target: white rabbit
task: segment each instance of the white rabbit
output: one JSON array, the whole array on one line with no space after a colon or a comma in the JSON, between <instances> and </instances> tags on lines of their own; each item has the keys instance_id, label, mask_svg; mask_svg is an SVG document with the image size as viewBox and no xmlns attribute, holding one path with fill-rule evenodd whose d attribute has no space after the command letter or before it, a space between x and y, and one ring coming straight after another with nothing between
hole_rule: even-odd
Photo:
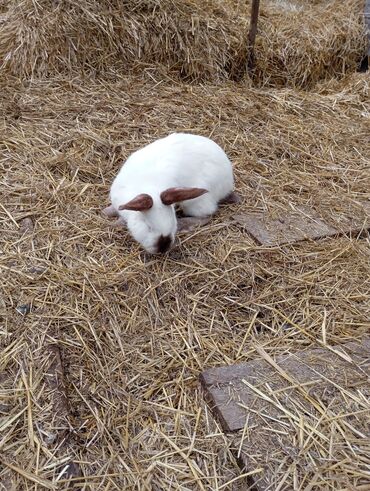
<instances>
[{"instance_id":1,"label":"white rabbit","mask_svg":"<svg viewBox=\"0 0 370 491\"><path fill-rule=\"evenodd\" d=\"M164 253L173 245L178 227L175 207L176 203L187 217L196 217L192 219L183 218L185 226L189 226L189 221L193 223L206 223L211 215L217 211L219 202L234 202L238 199L233 191L234 181L231 163L223 150L213 141L205 137L190 134L176 133L155 141L130 155L120 170L112 184L110 193L111 205L103 211L109 216L119 216L121 221L125 222L133 238L140 243L148 253Z\"/></svg>"}]
</instances>

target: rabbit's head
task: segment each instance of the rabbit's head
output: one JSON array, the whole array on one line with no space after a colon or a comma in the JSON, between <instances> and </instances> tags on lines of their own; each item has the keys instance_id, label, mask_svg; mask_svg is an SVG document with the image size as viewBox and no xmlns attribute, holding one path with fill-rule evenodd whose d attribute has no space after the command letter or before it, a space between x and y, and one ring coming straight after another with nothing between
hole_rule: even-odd
<instances>
[{"instance_id":1,"label":"rabbit's head","mask_svg":"<svg viewBox=\"0 0 370 491\"><path fill-rule=\"evenodd\" d=\"M127 223L128 229L134 239L141 244L146 251L152 254L158 254L167 252L174 244L177 227L177 220L174 205L176 203L196 198L208 192L206 189L198 188L170 188L162 192L157 196L152 196L148 194L140 194L128 202L119 206L119 210L124 213L124 218Z\"/></svg>"}]
</instances>

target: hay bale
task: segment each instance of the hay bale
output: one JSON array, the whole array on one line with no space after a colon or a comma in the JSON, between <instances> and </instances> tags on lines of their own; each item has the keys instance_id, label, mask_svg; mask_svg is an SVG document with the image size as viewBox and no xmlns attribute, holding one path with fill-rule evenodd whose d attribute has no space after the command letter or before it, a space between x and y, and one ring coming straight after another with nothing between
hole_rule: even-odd
<instances>
[{"instance_id":1,"label":"hay bale","mask_svg":"<svg viewBox=\"0 0 370 491\"><path fill-rule=\"evenodd\" d=\"M154 65L163 67L172 74L187 80L208 80L241 79L245 74L250 2L207 0L138 0L130 1L108 0L54 1L8 0L0 21L0 56L3 70L19 78L39 77L60 74L116 77L134 69L141 70ZM262 2L256 48L257 63L253 78L256 85L308 87L323 79L353 71L364 53L366 41L362 17L362 2L358 0L337 0L312 2L300 0L289 2L271 0Z\"/></svg>"},{"instance_id":2,"label":"hay bale","mask_svg":"<svg viewBox=\"0 0 370 491\"><path fill-rule=\"evenodd\" d=\"M42 76L63 73L105 74L113 77L116 70L123 74L138 64L141 68L147 64L162 64L186 78L218 78L226 75L226 66L237 57L239 33L234 31L230 22L223 22L222 18L228 14L222 9L208 11L201 2L189 0L128 0L124 1L114 0L95 1L91 0L54 2L45 0L36 3L30 0L8 2L8 9L2 20L2 31L0 37L0 58L4 60L4 66L11 73L19 77Z\"/></svg>"},{"instance_id":3,"label":"hay bale","mask_svg":"<svg viewBox=\"0 0 370 491\"><path fill-rule=\"evenodd\" d=\"M314 2L301 0L296 0L292 2L283 2L275 0L270 0L260 13L260 33L256 47L256 57L257 63L254 79L261 86L286 86L301 88L309 88L322 79L328 79L334 77L340 77L349 72L355 71L366 49L366 42L362 17L363 11L363 2L359 0L351 0L344 2L335 0Z\"/></svg>"}]
</instances>

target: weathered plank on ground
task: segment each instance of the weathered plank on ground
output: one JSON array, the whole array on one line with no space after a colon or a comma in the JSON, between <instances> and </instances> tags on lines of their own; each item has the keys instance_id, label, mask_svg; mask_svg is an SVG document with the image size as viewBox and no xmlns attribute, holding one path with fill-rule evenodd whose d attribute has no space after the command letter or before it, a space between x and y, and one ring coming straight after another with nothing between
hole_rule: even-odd
<instances>
[{"instance_id":1,"label":"weathered plank on ground","mask_svg":"<svg viewBox=\"0 0 370 491\"><path fill-rule=\"evenodd\" d=\"M370 207L368 203L364 202L361 206L366 218L365 221L354 214L351 216L339 215L334 213L333 218L338 220L338 224L334 227L323 220L319 213L311 208L304 206L297 207L295 210L283 211L275 211L270 213L252 212L241 215L235 215L234 220L241 225L253 237L262 245L273 246L292 243L309 239L319 239L328 236L338 235L344 233L348 233L357 234L370 227Z\"/></svg>"},{"instance_id":2,"label":"weathered plank on ground","mask_svg":"<svg viewBox=\"0 0 370 491\"><path fill-rule=\"evenodd\" d=\"M48 352L48 367L45 373L46 388L45 393L45 398L52 406L52 411L50 412L52 419L46 422L48 424L46 428L49 436L47 443L49 447L53 449L53 452L57 454L64 453L63 457L65 457L65 453L69 453L68 449L71 432L71 410L67 393L65 375L60 350L58 344L49 344L47 348ZM68 460L64 461L63 468L63 479L73 478L81 476L81 471L77 462L76 463L72 457Z\"/></svg>"},{"instance_id":3,"label":"weathered plank on ground","mask_svg":"<svg viewBox=\"0 0 370 491\"><path fill-rule=\"evenodd\" d=\"M277 489L283 478L287 481L281 489L303 489L308 475L313 478L315 465L323 469L327 467L329 476L331 466L347 456L354 444L359 459L369 451L370 445L369 419L370 409L370 337L366 337L360 342L351 342L333 349L320 348L279 356L273 361L261 347L259 351L261 359L242 364L205 370L200 377L206 398L225 431L230 433L240 431L231 435L239 459L248 472L256 472L253 480L257 490ZM338 489L346 487L345 477L337 474ZM359 479L357 484L363 484L360 466L359 462Z\"/></svg>"},{"instance_id":4,"label":"weathered plank on ground","mask_svg":"<svg viewBox=\"0 0 370 491\"><path fill-rule=\"evenodd\" d=\"M241 225L262 245L273 246L295 242L307 239L316 239L321 237L334 235L338 233L338 230L328 225L318 217L317 213L312 210L297 209L297 211L281 212L270 215L263 213L250 213L243 215L238 215L234 217L235 221Z\"/></svg>"}]
</instances>

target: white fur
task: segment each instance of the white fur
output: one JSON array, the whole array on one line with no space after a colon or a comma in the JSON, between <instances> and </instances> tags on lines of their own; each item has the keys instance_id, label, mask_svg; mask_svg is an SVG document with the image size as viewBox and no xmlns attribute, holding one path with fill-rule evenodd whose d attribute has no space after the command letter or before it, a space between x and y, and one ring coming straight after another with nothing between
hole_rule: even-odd
<instances>
[{"instance_id":1,"label":"white fur","mask_svg":"<svg viewBox=\"0 0 370 491\"><path fill-rule=\"evenodd\" d=\"M112 206L126 223L131 234L149 253L155 253L157 241L161 235L170 236L173 243L177 229L177 223L174 205L166 206L160 201L160 195L164 190L174 187L189 187L206 188L208 192L200 197L179 203L180 207L186 215L196 217L203 217L211 215L217 211L219 201L232 192L234 185L232 166L224 151L213 141L205 137L180 133L175 133L155 141L132 154L124 164L113 182L110 193ZM147 211L118 211L119 206L125 204L136 196L143 193L149 194L153 200L153 207Z\"/></svg>"}]
</instances>

